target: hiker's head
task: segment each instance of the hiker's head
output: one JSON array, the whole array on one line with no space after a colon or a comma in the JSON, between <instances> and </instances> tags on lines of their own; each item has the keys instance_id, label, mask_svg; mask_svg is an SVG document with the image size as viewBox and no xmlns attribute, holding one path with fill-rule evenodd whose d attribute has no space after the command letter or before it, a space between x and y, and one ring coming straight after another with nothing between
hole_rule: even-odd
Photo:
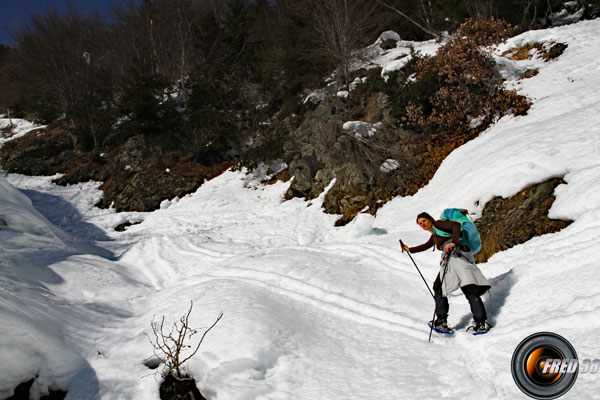
<instances>
[{"instance_id":1,"label":"hiker's head","mask_svg":"<svg viewBox=\"0 0 600 400\"><path fill-rule=\"evenodd\" d=\"M423 229L429 231L433 231L433 224L434 220L432 216L425 212L423 212L417 215L417 224Z\"/></svg>"}]
</instances>

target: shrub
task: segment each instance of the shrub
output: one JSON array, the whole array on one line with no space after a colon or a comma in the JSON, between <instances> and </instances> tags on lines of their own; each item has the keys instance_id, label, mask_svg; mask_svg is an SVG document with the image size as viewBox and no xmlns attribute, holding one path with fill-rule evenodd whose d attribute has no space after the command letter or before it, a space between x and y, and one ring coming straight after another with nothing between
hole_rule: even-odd
<instances>
[{"instance_id":1,"label":"shrub","mask_svg":"<svg viewBox=\"0 0 600 400\"><path fill-rule=\"evenodd\" d=\"M360 94L368 98L368 94L379 92L384 92L386 88L385 80L381 77L382 67L378 67L367 70L365 76L366 80L362 83L357 86L356 91Z\"/></svg>"},{"instance_id":2,"label":"shrub","mask_svg":"<svg viewBox=\"0 0 600 400\"><path fill-rule=\"evenodd\" d=\"M189 309L177 322L173 323L171 329L167 331L164 325L165 320L164 315L159 323L154 318L151 323L153 334L152 338L148 337L154 349L154 355L165 367L162 373L164 380L160 390L162 399L166 398L197 399L200 394L195 385L195 381L189 377L185 369L184 364L196 354L208 332L219 322L223 315L222 312L218 317L214 323L208 328L204 332L196 344L192 345L187 344L199 330L190 327L190 317L193 306L193 302L191 302Z\"/></svg>"},{"instance_id":3,"label":"shrub","mask_svg":"<svg viewBox=\"0 0 600 400\"><path fill-rule=\"evenodd\" d=\"M406 67L415 70L414 80L410 80L399 87L395 99L397 111L404 104L406 109L401 119L414 129L423 132L445 135L450 134L460 134L481 126L486 126L496 118L510 112L517 114L526 113L530 103L516 92L502 88L503 80L497 70L492 56L481 46L490 45L506 38L513 28L503 22L492 18L488 19L469 20L459 27L458 36L439 48L435 56L415 58L415 64ZM474 125L475 120L481 121ZM407 75L405 71L403 77Z\"/></svg>"},{"instance_id":4,"label":"shrub","mask_svg":"<svg viewBox=\"0 0 600 400\"><path fill-rule=\"evenodd\" d=\"M502 20L491 17L488 19L483 18L471 19L464 22L457 30L458 36L467 37L475 42L479 46L488 46L502 42L515 33L516 29Z\"/></svg>"},{"instance_id":5,"label":"shrub","mask_svg":"<svg viewBox=\"0 0 600 400\"><path fill-rule=\"evenodd\" d=\"M435 71L430 68L419 70L422 66L423 57L420 53L413 51L410 60L401 70L395 71L389 75L385 93L389 96L392 109L392 115L400 121L407 121L408 116L409 106L415 106L420 108L427 114L431 113L433 109L433 105L431 99L439 88L439 84L436 78Z\"/></svg>"}]
</instances>

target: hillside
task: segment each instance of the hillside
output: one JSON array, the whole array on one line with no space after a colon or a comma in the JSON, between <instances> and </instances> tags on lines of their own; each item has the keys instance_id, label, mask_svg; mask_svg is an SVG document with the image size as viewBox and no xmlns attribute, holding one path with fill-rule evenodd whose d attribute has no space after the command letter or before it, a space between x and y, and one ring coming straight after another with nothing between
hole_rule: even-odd
<instances>
[{"instance_id":1,"label":"hillside","mask_svg":"<svg viewBox=\"0 0 600 400\"><path fill-rule=\"evenodd\" d=\"M0 355L0 397L8 397L16 385L37 376L32 389L34 398L52 388L67 391L67 399L158 399L159 378L146 366L152 358L152 347L144 333L151 335L151 320L165 316L168 323L182 317L193 300L192 326L206 329L223 311L224 317L206 337L198 353L187 364L203 395L213 400L290 399L525 398L512 380L510 369L511 354L522 339L535 332L552 331L570 340L581 358L597 359L596 334L599 327L600 289L596 275L600 230L600 62L600 19L557 28L527 32L509 40L496 53L509 85L533 101L527 116L506 115L479 135L449 154L427 185L411 196L395 197L380 208L375 216L363 212L343 227L334 226L340 215L323 213L324 198L335 182L310 201L299 197L283 201L292 182L260 183L258 172L228 171L202 185L195 193L163 202L157 212L121 212L93 207L102 196L97 182L64 186L53 185L52 178L11 174L0 178L0 234L2 241ZM429 344L427 323L433 310L431 298L414 266L398 245L399 238L414 246L428 239L414 221L421 210L437 215L447 206L468 208L476 217L486 214L485 204L497 196L508 198L530 185L561 177L549 217L574 222L557 233L540 236L492 256L479 267L492 282L491 296L484 297L493 331L477 338L463 332L470 323L470 312L462 293L450 296L450 323L459 330L453 339L435 337ZM513 60L501 56L505 50L550 41L568 44L560 58L548 62L538 57ZM597 398L600 382L593 374L582 374L565 399ZM436 277L439 253L426 252L414 256L429 283ZM123 222L137 223L121 233L113 229ZM517 71L538 70L535 75L523 80Z\"/></svg>"}]
</instances>

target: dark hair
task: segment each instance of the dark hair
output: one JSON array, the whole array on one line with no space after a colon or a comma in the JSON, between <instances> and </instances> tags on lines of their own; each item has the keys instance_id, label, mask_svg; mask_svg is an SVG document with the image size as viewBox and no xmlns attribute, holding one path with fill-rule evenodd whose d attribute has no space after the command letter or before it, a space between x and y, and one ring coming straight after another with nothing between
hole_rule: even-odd
<instances>
[{"instance_id":1,"label":"dark hair","mask_svg":"<svg viewBox=\"0 0 600 400\"><path fill-rule=\"evenodd\" d=\"M419 218L425 218L431 221L432 222L434 222L434 218L429 214L426 212L420 212L422 213L418 214L417 219L416 217L417 223Z\"/></svg>"}]
</instances>

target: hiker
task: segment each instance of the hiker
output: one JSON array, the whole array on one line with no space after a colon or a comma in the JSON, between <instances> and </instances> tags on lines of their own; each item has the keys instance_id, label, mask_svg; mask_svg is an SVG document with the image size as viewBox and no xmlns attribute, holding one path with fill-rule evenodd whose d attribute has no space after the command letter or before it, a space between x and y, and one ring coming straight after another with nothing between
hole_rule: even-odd
<instances>
[{"instance_id":1,"label":"hiker","mask_svg":"<svg viewBox=\"0 0 600 400\"><path fill-rule=\"evenodd\" d=\"M416 247L403 246L403 250L413 253L425 251L435 245L437 249L443 251L443 259L450 256L445 277L442 267L433 285L436 317L433 326L436 330L444 332L452 332L447 323L449 307L447 296L451 293L460 288L469 302L475 325L468 329L480 334L488 331L490 327L486 322L487 316L481 296L492 287L490 283L475 264L475 260L468 246L458 243L461 236L461 224L457 222L448 220L436 220L426 212L422 212L417 217L417 224L423 229L432 233L428 241ZM450 236L441 236L444 232Z\"/></svg>"}]
</instances>

